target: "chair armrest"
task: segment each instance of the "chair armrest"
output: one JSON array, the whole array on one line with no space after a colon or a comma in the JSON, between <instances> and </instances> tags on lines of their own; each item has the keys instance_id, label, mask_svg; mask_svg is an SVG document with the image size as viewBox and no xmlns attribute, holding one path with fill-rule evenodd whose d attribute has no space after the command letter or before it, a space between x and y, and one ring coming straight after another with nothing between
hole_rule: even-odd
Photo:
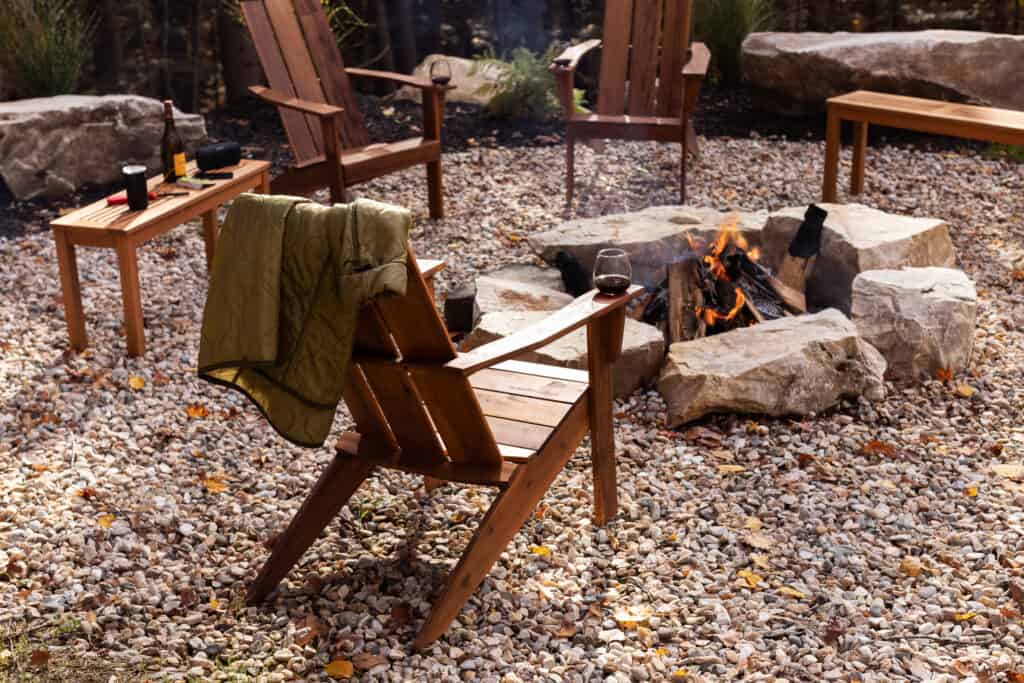
<instances>
[{"instance_id":1,"label":"chair armrest","mask_svg":"<svg viewBox=\"0 0 1024 683\"><path fill-rule=\"evenodd\" d=\"M381 79L418 88L422 90L447 90L454 89L454 85L437 85L428 79L418 77L399 73L374 70L350 67L345 67L347 75Z\"/></svg>"},{"instance_id":2,"label":"chair armrest","mask_svg":"<svg viewBox=\"0 0 1024 683\"><path fill-rule=\"evenodd\" d=\"M697 78L704 78L707 74L711 57L711 53L704 43L693 43L691 46L691 56L689 62L684 66L683 71L684 77Z\"/></svg>"},{"instance_id":3,"label":"chair armrest","mask_svg":"<svg viewBox=\"0 0 1024 683\"><path fill-rule=\"evenodd\" d=\"M304 100L284 94L263 86L250 86L248 90L261 99L279 106L319 117L335 117L343 113L344 109L332 105Z\"/></svg>"},{"instance_id":4,"label":"chair armrest","mask_svg":"<svg viewBox=\"0 0 1024 683\"><path fill-rule=\"evenodd\" d=\"M569 333L593 320L613 312L644 292L640 285L634 285L625 293L618 296L607 296L593 290L577 298L573 302L539 322L502 339L491 342L468 352L447 363L445 367L467 375L545 345Z\"/></svg>"},{"instance_id":5,"label":"chair armrest","mask_svg":"<svg viewBox=\"0 0 1024 683\"><path fill-rule=\"evenodd\" d=\"M574 70L579 62L587 53L601 45L601 39L592 39L579 44L571 46L566 49L557 57L552 61L551 69L561 69Z\"/></svg>"}]
</instances>

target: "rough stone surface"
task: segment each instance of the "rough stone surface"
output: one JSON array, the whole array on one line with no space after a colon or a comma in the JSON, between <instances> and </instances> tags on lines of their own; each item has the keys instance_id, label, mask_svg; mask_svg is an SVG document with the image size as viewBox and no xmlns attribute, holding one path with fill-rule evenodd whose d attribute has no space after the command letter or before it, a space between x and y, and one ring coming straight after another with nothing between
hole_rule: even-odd
<instances>
[{"instance_id":1,"label":"rough stone surface","mask_svg":"<svg viewBox=\"0 0 1024 683\"><path fill-rule=\"evenodd\" d=\"M856 204L820 204L829 213L822 236L821 249L808 278L806 289L808 304L814 311L834 306L847 314L850 310L850 293L854 278L862 271L911 267L950 267L956 264L955 251L945 222L940 219L899 216ZM803 218L807 207L792 207L770 214L762 236L762 262L770 268L777 269Z\"/></svg>"},{"instance_id":2,"label":"rough stone surface","mask_svg":"<svg viewBox=\"0 0 1024 683\"><path fill-rule=\"evenodd\" d=\"M950 30L869 33L754 33L747 37L742 48L744 77L758 88L774 95L764 98L765 105L780 111L822 109L827 98L857 89L869 89L921 97L954 100L1014 109L1024 109L1024 88L1020 87L1019 63L1024 62L1024 36Z\"/></svg>"},{"instance_id":3,"label":"rough stone surface","mask_svg":"<svg viewBox=\"0 0 1024 683\"><path fill-rule=\"evenodd\" d=\"M776 320L696 340L672 344L657 386L668 406L667 421L671 428L709 414L724 412L773 415L806 415L830 408L844 398L863 396L876 401L884 397L885 360L879 352L858 336L856 326L839 311L831 309L819 313Z\"/></svg>"},{"instance_id":4,"label":"rough stone surface","mask_svg":"<svg viewBox=\"0 0 1024 683\"><path fill-rule=\"evenodd\" d=\"M430 54L414 69L413 76L430 79L430 66L435 60L446 59L450 65L452 77L450 83L453 88L446 93L445 101L461 102L486 106L494 95L487 89L501 79L501 69L493 65L483 65L475 60L439 54ZM409 86L404 86L394 93L394 98L421 102L421 89Z\"/></svg>"},{"instance_id":5,"label":"rough stone surface","mask_svg":"<svg viewBox=\"0 0 1024 683\"><path fill-rule=\"evenodd\" d=\"M629 255L633 271L633 281L649 287L659 286L665 277L665 266L690 248L687 238L687 232L700 241L709 241L730 218L730 213L711 209L686 206L659 206L635 212L574 220L563 223L555 228L529 237L530 246L547 262L554 263L556 254L563 251L573 254L587 272L592 270L597 253L603 248L616 247L625 250ZM738 212L738 229L753 247L761 243L760 233L767 217L765 212Z\"/></svg>"},{"instance_id":6,"label":"rough stone surface","mask_svg":"<svg viewBox=\"0 0 1024 683\"><path fill-rule=\"evenodd\" d=\"M527 264L512 264L484 273L485 276L507 281L528 283L561 292L566 292L560 271L554 268L544 267Z\"/></svg>"},{"instance_id":7,"label":"rough stone surface","mask_svg":"<svg viewBox=\"0 0 1024 683\"><path fill-rule=\"evenodd\" d=\"M957 372L968 368L973 345L977 305L977 295L974 284L961 270L943 268L908 268L900 270L873 270L862 273L854 279L851 316L860 335L878 349L887 360L887 377L891 379L915 379L935 377L936 371L943 368Z\"/></svg>"},{"instance_id":8,"label":"rough stone surface","mask_svg":"<svg viewBox=\"0 0 1024 683\"><path fill-rule=\"evenodd\" d=\"M0 102L0 174L16 198L21 199L68 193L86 184L104 184L116 181L124 164L139 163L146 165L151 176L157 174L161 167L159 148L163 130L163 104L157 100L133 95L86 96L81 95L64 95L56 97ZM202 116L175 111L176 125L189 152L207 136Z\"/></svg>"},{"instance_id":9,"label":"rough stone surface","mask_svg":"<svg viewBox=\"0 0 1024 683\"><path fill-rule=\"evenodd\" d=\"M663 335L657 328L627 318L624 335L622 355L613 368L613 380L616 396L626 396L657 375L664 356L665 348ZM468 350L509 335L544 319L549 313L534 311L485 313L477 328L463 341L462 350ZM578 369L586 369L587 357L586 329L579 329L546 346L516 358L521 360L538 362Z\"/></svg>"},{"instance_id":10,"label":"rough stone surface","mask_svg":"<svg viewBox=\"0 0 1024 683\"><path fill-rule=\"evenodd\" d=\"M483 275L476 279L476 300L482 314L506 311L551 311L559 309L572 302L573 297L563 291L525 281L508 280L492 275ZM557 276L559 271L554 271Z\"/></svg>"}]
</instances>

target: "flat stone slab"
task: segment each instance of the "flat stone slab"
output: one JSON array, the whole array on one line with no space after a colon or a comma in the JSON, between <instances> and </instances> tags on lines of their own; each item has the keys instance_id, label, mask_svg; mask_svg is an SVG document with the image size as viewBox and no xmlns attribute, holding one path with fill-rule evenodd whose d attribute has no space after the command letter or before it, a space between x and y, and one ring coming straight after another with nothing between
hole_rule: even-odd
<instances>
[{"instance_id":1,"label":"flat stone slab","mask_svg":"<svg viewBox=\"0 0 1024 683\"><path fill-rule=\"evenodd\" d=\"M672 344L659 378L658 389L667 402L667 426L674 427L713 413L742 413L772 415L803 415L828 409L844 399L863 395L874 401L884 396L883 376L887 365L881 354L859 336L853 323L837 310L829 309L820 313L784 318L696 340Z\"/></svg>"},{"instance_id":2,"label":"flat stone slab","mask_svg":"<svg viewBox=\"0 0 1024 683\"><path fill-rule=\"evenodd\" d=\"M645 382L656 377L663 361L665 350L664 338L660 330L652 326L626 318L622 355L613 367L613 382L616 396L626 396L633 392ZM462 350L466 351L511 334L543 320L550 313L533 311L489 313L483 316L477 327L462 343ZM587 351L586 328L581 328L543 347L518 357L516 359L578 369L587 369Z\"/></svg>"},{"instance_id":3,"label":"flat stone slab","mask_svg":"<svg viewBox=\"0 0 1024 683\"><path fill-rule=\"evenodd\" d=\"M476 278L476 301L482 314L494 313L506 311L552 311L562 308L572 302L573 297L566 293L541 284L505 279L499 275L483 275ZM555 276L559 275L558 271L554 270Z\"/></svg>"},{"instance_id":4,"label":"flat stone slab","mask_svg":"<svg viewBox=\"0 0 1024 683\"><path fill-rule=\"evenodd\" d=\"M636 212L568 221L549 231L531 235L528 239L530 245L546 262L554 264L556 255L563 251L572 254L587 272L592 272L597 253L602 249L617 246L628 253L632 265L634 282L649 287L657 287L665 278L665 266L689 250L688 233L695 239L705 242L712 240L733 213L737 214L739 231L752 247L761 245L761 232L767 218L767 212L724 212L713 209L685 206L659 206Z\"/></svg>"},{"instance_id":5,"label":"flat stone slab","mask_svg":"<svg viewBox=\"0 0 1024 683\"><path fill-rule=\"evenodd\" d=\"M557 291L566 292L560 271L555 268L528 264L511 264L482 274L486 276L506 281L527 283L544 287Z\"/></svg>"},{"instance_id":6,"label":"flat stone slab","mask_svg":"<svg viewBox=\"0 0 1024 683\"><path fill-rule=\"evenodd\" d=\"M160 144L164 126L162 103L157 100L133 95L110 95L104 96L63 95L54 97L0 102L0 175L17 199L69 193L86 184L107 184L119 180L123 165L133 163L146 165L149 177L161 173ZM176 126L189 153L207 136L202 116L182 113L175 110Z\"/></svg>"},{"instance_id":7,"label":"flat stone slab","mask_svg":"<svg viewBox=\"0 0 1024 683\"><path fill-rule=\"evenodd\" d=\"M946 223L940 219L899 216L857 204L819 204L828 214L822 236L821 248L807 282L807 302L812 311L832 307L849 313L852 283L859 273L870 270L900 269L906 267L953 267L957 261ZM762 263L772 269L778 268L806 212L805 206L784 209L769 215L762 236Z\"/></svg>"},{"instance_id":8,"label":"flat stone slab","mask_svg":"<svg viewBox=\"0 0 1024 683\"><path fill-rule=\"evenodd\" d=\"M742 46L744 78L757 88L774 96L763 98L763 105L784 113L823 109L827 98L854 90L863 89L936 99L946 99L1019 110L1024 109L1024 97L1019 66L1024 60L1024 36L953 30L862 33L754 33L747 37Z\"/></svg>"},{"instance_id":9,"label":"flat stone slab","mask_svg":"<svg viewBox=\"0 0 1024 683\"><path fill-rule=\"evenodd\" d=\"M887 377L896 380L934 378L939 369L961 371L969 366L973 345L977 304L977 293L973 282L960 270L944 268L907 268L899 270L872 270L861 273L855 278L852 288L852 319L860 335L878 349L887 360Z\"/></svg>"},{"instance_id":10,"label":"flat stone slab","mask_svg":"<svg viewBox=\"0 0 1024 683\"><path fill-rule=\"evenodd\" d=\"M493 86L501 81L502 69L494 64L484 64L476 60L440 54L432 54L425 57L421 63L414 69L413 76L430 80L430 68L434 61L446 60L450 67L452 77L450 83L453 88L445 93L445 100L451 102L461 102L486 106L494 96ZM408 100L418 102L422 102L422 90L411 86L403 86L393 94L396 99Z\"/></svg>"}]
</instances>

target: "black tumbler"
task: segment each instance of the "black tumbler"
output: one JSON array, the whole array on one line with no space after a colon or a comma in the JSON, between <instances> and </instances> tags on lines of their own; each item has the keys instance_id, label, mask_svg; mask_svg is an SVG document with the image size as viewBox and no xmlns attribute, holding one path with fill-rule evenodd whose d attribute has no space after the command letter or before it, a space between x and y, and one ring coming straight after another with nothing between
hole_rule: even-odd
<instances>
[{"instance_id":1,"label":"black tumbler","mask_svg":"<svg viewBox=\"0 0 1024 683\"><path fill-rule=\"evenodd\" d=\"M122 174L126 192L128 205L131 210L136 211L140 211L148 208L148 191L146 173L146 167L141 165L127 165L122 168Z\"/></svg>"}]
</instances>

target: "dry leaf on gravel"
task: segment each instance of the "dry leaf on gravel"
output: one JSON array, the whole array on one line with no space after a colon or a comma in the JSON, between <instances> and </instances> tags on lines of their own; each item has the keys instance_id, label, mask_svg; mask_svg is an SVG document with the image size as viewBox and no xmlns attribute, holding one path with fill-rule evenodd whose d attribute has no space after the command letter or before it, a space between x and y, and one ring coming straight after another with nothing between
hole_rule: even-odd
<instances>
[{"instance_id":1,"label":"dry leaf on gravel","mask_svg":"<svg viewBox=\"0 0 1024 683\"><path fill-rule=\"evenodd\" d=\"M187 406L186 411L188 417L193 419L198 418L204 418L208 416L208 411L202 404L196 403L192 403Z\"/></svg>"},{"instance_id":2,"label":"dry leaf on gravel","mask_svg":"<svg viewBox=\"0 0 1024 683\"><path fill-rule=\"evenodd\" d=\"M743 539L747 544L755 548L762 550L771 550L775 545L774 539L764 534L757 532L752 532Z\"/></svg>"},{"instance_id":3,"label":"dry leaf on gravel","mask_svg":"<svg viewBox=\"0 0 1024 683\"><path fill-rule=\"evenodd\" d=\"M202 482L203 486L211 493L223 493L227 491L228 487L221 477L215 475L203 479Z\"/></svg>"},{"instance_id":4,"label":"dry leaf on gravel","mask_svg":"<svg viewBox=\"0 0 1024 683\"><path fill-rule=\"evenodd\" d=\"M747 517L744 523L744 527L750 530L755 532L760 531L763 527L763 522L759 518L755 517Z\"/></svg>"},{"instance_id":5,"label":"dry leaf on gravel","mask_svg":"<svg viewBox=\"0 0 1024 683\"><path fill-rule=\"evenodd\" d=\"M145 387L146 383L145 379L140 376L130 376L128 382L130 387L135 390L140 390Z\"/></svg>"},{"instance_id":6,"label":"dry leaf on gravel","mask_svg":"<svg viewBox=\"0 0 1024 683\"><path fill-rule=\"evenodd\" d=\"M718 469L719 473L724 474L728 474L741 473L746 471L746 468L740 465L728 464L724 464L722 465L718 465Z\"/></svg>"},{"instance_id":7,"label":"dry leaf on gravel","mask_svg":"<svg viewBox=\"0 0 1024 683\"><path fill-rule=\"evenodd\" d=\"M1015 463L994 464L991 469L996 475L1017 481L1018 480L1024 479L1024 464Z\"/></svg>"},{"instance_id":8,"label":"dry leaf on gravel","mask_svg":"<svg viewBox=\"0 0 1024 683\"><path fill-rule=\"evenodd\" d=\"M965 495L973 498L978 496L978 486L975 484L965 487L964 492Z\"/></svg>"},{"instance_id":9,"label":"dry leaf on gravel","mask_svg":"<svg viewBox=\"0 0 1024 683\"><path fill-rule=\"evenodd\" d=\"M923 570L922 564L918 558L913 556L904 557L900 565L900 570L906 575L915 578L921 574Z\"/></svg>"},{"instance_id":10,"label":"dry leaf on gravel","mask_svg":"<svg viewBox=\"0 0 1024 683\"><path fill-rule=\"evenodd\" d=\"M368 670L379 665L387 662L386 658L378 654L365 652L354 654L351 661L354 668L358 670Z\"/></svg>"},{"instance_id":11,"label":"dry leaf on gravel","mask_svg":"<svg viewBox=\"0 0 1024 683\"><path fill-rule=\"evenodd\" d=\"M862 445L861 452L868 455L883 455L888 457L892 457L896 455L897 449L891 444L876 439L869 441Z\"/></svg>"},{"instance_id":12,"label":"dry leaf on gravel","mask_svg":"<svg viewBox=\"0 0 1024 683\"><path fill-rule=\"evenodd\" d=\"M945 382L952 381L953 377L953 371L949 368L940 368L935 371L935 378L940 381Z\"/></svg>"},{"instance_id":13,"label":"dry leaf on gravel","mask_svg":"<svg viewBox=\"0 0 1024 683\"><path fill-rule=\"evenodd\" d=\"M791 587L787 586L783 586L778 589L779 593L784 595L798 599L803 599L807 597L803 592Z\"/></svg>"},{"instance_id":14,"label":"dry leaf on gravel","mask_svg":"<svg viewBox=\"0 0 1024 683\"><path fill-rule=\"evenodd\" d=\"M51 656L50 651L43 649L36 649L31 652L30 659L31 666L37 668L43 668L48 666Z\"/></svg>"},{"instance_id":15,"label":"dry leaf on gravel","mask_svg":"<svg viewBox=\"0 0 1024 683\"><path fill-rule=\"evenodd\" d=\"M752 554L748 557L756 566L763 570L769 570L771 565L769 559L766 555L760 554Z\"/></svg>"},{"instance_id":16,"label":"dry leaf on gravel","mask_svg":"<svg viewBox=\"0 0 1024 683\"><path fill-rule=\"evenodd\" d=\"M559 638L571 638L575 636L577 632L577 627L574 622L567 620L563 620L560 626L554 635Z\"/></svg>"},{"instance_id":17,"label":"dry leaf on gravel","mask_svg":"<svg viewBox=\"0 0 1024 683\"><path fill-rule=\"evenodd\" d=\"M955 394L963 398L971 398L975 394L977 390L969 385L965 384L958 384L955 390Z\"/></svg>"},{"instance_id":18,"label":"dry leaf on gravel","mask_svg":"<svg viewBox=\"0 0 1024 683\"><path fill-rule=\"evenodd\" d=\"M763 577L747 569L743 569L737 572L737 577L744 580L749 588L756 588L759 583L763 581Z\"/></svg>"},{"instance_id":19,"label":"dry leaf on gravel","mask_svg":"<svg viewBox=\"0 0 1024 683\"><path fill-rule=\"evenodd\" d=\"M972 619L977 616L976 612L969 611L967 612L959 612L954 614L954 621L959 622L968 621Z\"/></svg>"},{"instance_id":20,"label":"dry leaf on gravel","mask_svg":"<svg viewBox=\"0 0 1024 683\"><path fill-rule=\"evenodd\" d=\"M530 547L530 552L535 555L543 557L547 557L551 555L550 549L545 546L541 545L534 545Z\"/></svg>"},{"instance_id":21,"label":"dry leaf on gravel","mask_svg":"<svg viewBox=\"0 0 1024 683\"><path fill-rule=\"evenodd\" d=\"M324 666L324 672L332 678L339 679L344 679L351 678L354 672L354 668L352 662L340 659L336 659Z\"/></svg>"},{"instance_id":22,"label":"dry leaf on gravel","mask_svg":"<svg viewBox=\"0 0 1024 683\"><path fill-rule=\"evenodd\" d=\"M105 529L109 529L112 525L116 518L113 514L102 514L98 519L97 523L101 528Z\"/></svg>"}]
</instances>

